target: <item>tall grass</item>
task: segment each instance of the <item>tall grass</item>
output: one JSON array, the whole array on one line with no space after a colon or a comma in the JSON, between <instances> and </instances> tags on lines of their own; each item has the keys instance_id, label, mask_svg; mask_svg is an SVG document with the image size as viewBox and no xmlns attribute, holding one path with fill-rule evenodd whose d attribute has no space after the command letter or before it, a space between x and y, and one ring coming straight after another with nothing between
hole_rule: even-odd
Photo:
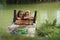
<instances>
[{"instance_id":1,"label":"tall grass","mask_svg":"<svg viewBox=\"0 0 60 40\"><path fill-rule=\"evenodd\" d=\"M44 23L37 29L37 33L38 37L47 37L48 39L49 40L60 40L59 36L60 38L60 30L59 26L60 28L59 24L58 27L56 24L57 20L56 19L52 22L54 23L49 23L49 21L46 21L46 23Z\"/></svg>"}]
</instances>

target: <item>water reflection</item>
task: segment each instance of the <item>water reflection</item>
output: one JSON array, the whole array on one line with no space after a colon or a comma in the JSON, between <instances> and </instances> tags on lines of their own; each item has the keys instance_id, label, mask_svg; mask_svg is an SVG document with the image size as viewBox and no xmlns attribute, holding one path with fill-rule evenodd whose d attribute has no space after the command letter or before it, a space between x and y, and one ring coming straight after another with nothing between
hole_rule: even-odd
<instances>
[{"instance_id":1,"label":"water reflection","mask_svg":"<svg viewBox=\"0 0 60 40\"><path fill-rule=\"evenodd\" d=\"M57 24L60 24L60 11L58 10L52 10L54 11L50 10L48 11L41 11L40 14L40 20L39 18L40 22L41 23L45 23L46 21L47 20L52 23L53 21L53 20L57 19Z\"/></svg>"},{"instance_id":2,"label":"water reflection","mask_svg":"<svg viewBox=\"0 0 60 40\"><path fill-rule=\"evenodd\" d=\"M41 23L45 23L46 22L44 21L48 19L47 11L42 11L40 15L40 21Z\"/></svg>"},{"instance_id":3,"label":"water reflection","mask_svg":"<svg viewBox=\"0 0 60 40\"><path fill-rule=\"evenodd\" d=\"M56 13L57 19L57 24L60 24L60 11L58 9L57 11L57 15Z\"/></svg>"}]
</instances>

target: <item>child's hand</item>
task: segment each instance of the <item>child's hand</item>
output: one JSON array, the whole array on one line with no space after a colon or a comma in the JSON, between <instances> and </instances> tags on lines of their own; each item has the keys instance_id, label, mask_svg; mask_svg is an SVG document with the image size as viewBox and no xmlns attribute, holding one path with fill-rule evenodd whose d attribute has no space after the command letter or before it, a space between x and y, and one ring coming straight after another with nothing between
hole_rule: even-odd
<instances>
[{"instance_id":1,"label":"child's hand","mask_svg":"<svg viewBox=\"0 0 60 40\"><path fill-rule=\"evenodd\" d=\"M30 17L24 17L24 19L28 19Z\"/></svg>"},{"instance_id":2,"label":"child's hand","mask_svg":"<svg viewBox=\"0 0 60 40\"><path fill-rule=\"evenodd\" d=\"M22 18L17 18L18 20Z\"/></svg>"},{"instance_id":3,"label":"child's hand","mask_svg":"<svg viewBox=\"0 0 60 40\"><path fill-rule=\"evenodd\" d=\"M29 19L33 19L35 17L30 16Z\"/></svg>"}]
</instances>

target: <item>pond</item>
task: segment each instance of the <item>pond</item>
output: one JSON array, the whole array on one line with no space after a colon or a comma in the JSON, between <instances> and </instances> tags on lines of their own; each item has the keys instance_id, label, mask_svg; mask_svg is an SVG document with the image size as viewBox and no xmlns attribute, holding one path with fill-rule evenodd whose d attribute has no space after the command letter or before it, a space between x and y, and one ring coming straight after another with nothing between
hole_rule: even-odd
<instances>
[{"instance_id":1,"label":"pond","mask_svg":"<svg viewBox=\"0 0 60 40\"><path fill-rule=\"evenodd\" d=\"M49 22L51 22L55 19L57 19L57 24L60 23L59 19L60 21L60 14L59 16L60 12L60 7L59 3L44 3L46 4L42 3L40 4L27 4L23 5L25 4L21 5L5 5L7 6L0 5L0 9L1 7L0 12L0 24L1 22L0 26L4 27L5 25L5 27L11 24L12 22L14 9L16 9L18 13L18 10L24 10L22 11L29 10L32 12L30 13L34 13L35 10L37 10L37 18L36 22L37 20L37 25L41 24L42 23L46 21L44 20L49 20Z\"/></svg>"}]
</instances>

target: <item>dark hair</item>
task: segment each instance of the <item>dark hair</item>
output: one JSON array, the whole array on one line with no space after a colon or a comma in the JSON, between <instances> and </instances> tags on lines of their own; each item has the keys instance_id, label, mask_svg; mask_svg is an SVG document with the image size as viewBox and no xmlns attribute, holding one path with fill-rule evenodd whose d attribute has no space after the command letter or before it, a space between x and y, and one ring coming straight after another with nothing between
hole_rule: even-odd
<instances>
[{"instance_id":1,"label":"dark hair","mask_svg":"<svg viewBox=\"0 0 60 40\"><path fill-rule=\"evenodd\" d=\"M17 17L19 17L19 14L24 11L19 10L17 14Z\"/></svg>"}]
</instances>

